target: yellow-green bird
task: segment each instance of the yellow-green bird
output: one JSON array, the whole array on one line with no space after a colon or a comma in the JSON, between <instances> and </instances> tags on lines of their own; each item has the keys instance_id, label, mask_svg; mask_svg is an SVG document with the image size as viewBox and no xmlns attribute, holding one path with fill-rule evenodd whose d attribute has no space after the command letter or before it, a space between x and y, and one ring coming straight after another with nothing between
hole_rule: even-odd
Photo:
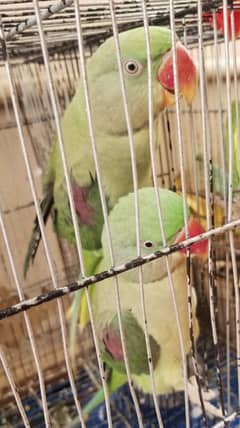
<instances>
[{"instance_id":1,"label":"yellow-green bird","mask_svg":"<svg viewBox=\"0 0 240 428\"><path fill-rule=\"evenodd\" d=\"M164 257L142 266L146 316L153 364L156 394L168 394L174 391L184 390L182 358L175 311ZM139 278L138 269L135 268L118 275L118 281L121 311L121 316L126 348L132 379L136 387L146 393L152 392L149 370L149 363L144 332L144 321L141 304ZM118 321L115 289L112 278L103 281L95 286L92 295L92 302L93 312L102 358L113 370L109 383L109 392L111 393L127 381L123 350ZM135 198L133 193L126 196L121 197L109 215L109 222L112 234L112 240L116 265L121 265L128 262L136 257ZM140 214L140 229L141 249L142 257L163 248L163 240L161 232L154 188L148 187L138 191ZM186 260L184 249L173 253L169 257L169 261L182 335L185 356L191 353L191 342L189 328ZM167 189L158 189L167 246L180 242L185 238L183 202L181 196ZM105 227L102 236L103 257L99 267L101 271L109 269L111 263L108 253L108 246ZM199 326L196 314L197 299L194 288L192 288L192 316L194 339L197 340L199 333ZM206 239L191 246L190 250L192 255L206 256L208 244ZM101 388L84 409L86 416L105 398ZM193 219L188 211L189 236L194 236L203 232L203 228ZM194 403L199 402L197 389L191 380L189 384L189 397ZM220 417L221 412L207 401L206 410Z\"/></svg>"}]
</instances>

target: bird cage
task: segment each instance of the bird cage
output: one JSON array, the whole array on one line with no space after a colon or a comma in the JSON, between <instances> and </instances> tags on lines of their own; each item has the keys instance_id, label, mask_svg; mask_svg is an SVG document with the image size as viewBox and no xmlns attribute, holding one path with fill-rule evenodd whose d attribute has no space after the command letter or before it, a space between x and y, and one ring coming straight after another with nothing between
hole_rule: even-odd
<instances>
[{"instance_id":1,"label":"bird cage","mask_svg":"<svg viewBox=\"0 0 240 428\"><path fill-rule=\"evenodd\" d=\"M239 172L240 153L239 140L240 125L239 82L239 1L215 0L159 0L58 0L34 0L16 1L2 0L0 6L0 154L0 255L0 427L67 427L78 415L82 423L73 426L92 427L210 427L239 426L240 380L239 364L240 352L239 314L240 218L240 181L234 185L234 168ZM146 83L149 99L147 129L151 146L153 92L150 69L149 30L151 26L170 28L173 55L173 87L169 93L175 100L154 118L154 133L158 143L152 162L152 186L169 189L182 197L185 227L187 207L204 228L193 237L187 235L182 244L163 245L163 249L143 255L136 249L135 255L122 265L109 264L103 272L85 275L81 244L81 234L76 246L54 232L55 211L47 223L41 215L42 183L54 139L58 141L63 162L70 201L74 202L64 143L61 118L68 108L81 80L86 97L86 111L98 184L101 190L101 172L94 140L94 122L91 118L91 102L88 108L90 84L86 63L108 38L113 37L116 54L116 63L121 65L121 50L119 46L119 34L142 26L145 35L148 77ZM199 404L195 407L188 401L186 389L158 395L153 387L152 394L145 394L135 386L128 366L126 383L110 401L102 358L93 320L84 328L77 331L74 363L70 357L69 307L76 292L82 288L90 295L93 284L101 288L102 281L159 260L166 260L182 248L186 249L186 288L192 365L199 392ZM197 94L190 104L182 98L177 55L178 40L184 45L198 72ZM118 71L130 145L135 203L137 199L138 180L135 159L127 92L120 66ZM36 214L43 239L28 275L24 275L24 261ZM201 396L201 379L215 394L211 403L223 412L220 418L206 416ZM103 384L105 402L84 421L81 408ZM196 349L193 338L191 288L196 290L200 334ZM191 248L198 242L207 242L207 258L191 257ZM149 357L149 372L154 380L153 363ZM197 367L198 353L200 357L201 375ZM173 310L178 314L173 291ZM143 325L148 323L143 309ZM105 225L108 214L105 204ZM186 369L182 361L184 378Z\"/></svg>"}]
</instances>

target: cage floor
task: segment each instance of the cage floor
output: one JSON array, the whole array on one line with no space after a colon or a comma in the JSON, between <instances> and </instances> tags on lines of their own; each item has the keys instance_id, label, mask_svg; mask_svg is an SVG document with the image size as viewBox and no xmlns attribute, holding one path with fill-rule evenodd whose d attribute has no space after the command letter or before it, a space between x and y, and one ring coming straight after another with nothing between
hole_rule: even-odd
<instances>
[{"instance_id":1,"label":"cage floor","mask_svg":"<svg viewBox=\"0 0 240 428\"><path fill-rule=\"evenodd\" d=\"M76 413L69 383L66 381L61 381L47 388L47 392L49 407L53 428L64 428L76 415ZM137 428L138 425L134 408L127 384L121 388L118 392L112 396L111 401L112 419L114 428L128 427L129 428ZM162 417L165 428L185 428L185 422L184 397L182 393L175 393L159 398L159 403ZM94 381L98 378L95 362L90 362L87 369L81 370L76 380L80 400L83 405L90 399L96 388ZM44 421L38 394L27 397L24 401L24 406L28 417L32 427L37 428L44 428ZM152 398L137 391L145 428L153 428L158 426L155 414ZM213 347L209 343L205 349L206 342L200 341L200 352L205 352L208 369L208 374L209 386L216 389L217 385L216 368L216 364ZM230 402L231 406L230 413L237 409L237 386L236 357L235 353L231 351L230 358L231 362L230 367L230 383L231 387ZM0 409L0 427L5 428L13 427L20 428L24 428L13 408ZM92 413L87 422L87 428L107 428L108 425L106 416L105 405L101 405ZM223 385L225 405L227 405L227 382L226 359L226 351L225 346L220 346L221 376ZM203 428L206 426L199 406L191 406L191 428ZM226 426L231 427L240 427L240 416ZM212 418L208 420L209 427L213 427L217 420ZM80 428L80 423L74 426L74 428ZM214 404L220 404L215 400Z\"/></svg>"}]
</instances>

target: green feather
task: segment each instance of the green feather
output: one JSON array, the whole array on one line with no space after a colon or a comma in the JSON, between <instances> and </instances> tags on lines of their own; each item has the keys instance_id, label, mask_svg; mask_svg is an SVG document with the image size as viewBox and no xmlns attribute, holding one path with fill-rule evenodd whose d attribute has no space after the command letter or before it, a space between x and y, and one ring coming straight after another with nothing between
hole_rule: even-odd
<instances>
[{"instance_id":1,"label":"green feather","mask_svg":"<svg viewBox=\"0 0 240 428\"><path fill-rule=\"evenodd\" d=\"M240 184L240 143L238 134L237 123L237 115L238 113L239 129L240 127L240 101L236 106L236 102L232 102L232 125L233 147L233 175L232 179L233 183L233 190L237 190ZM226 128L225 149L226 161L227 171L229 167L229 145L228 126L228 122ZM239 131L240 133L240 128Z\"/></svg>"},{"instance_id":2,"label":"green feather","mask_svg":"<svg viewBox=\"0 0 240 428\"><path fill-rule=\"evenodd\" d=\"M146 344L144 332L142 328L130 310L122 312L122 322L127 354L131 373L138 375L145 373L145 374L149 374L148 356L147 355ZM109 366L121 373L126 373L124 360L118 361L113 358L102 345L102 354L104 361L106 361ZM160 355L160 347L151 335L149 338L152 354L153 366L155 367ZM107 327L114 332L120 339L120 335L117 315L115 315Z\"/></svg>"},{"instance_id":3,"label":"green feather","mask_svg":"<svg viewBox=\"0 0 240 428\"><path fill-rule=\"evenodd\" d=\"M91 174L89 173L90 178L89 191L87 198L87 203L93 210L92 225L81 224L79 221L79 225L82 247L87 250L99 250L101 247L101 236L104 220L98 186L97 180L92 178ZM72 221L69 203L66 191L62 187L61 196L61 207L56 211L55 224L55 228L58 235L74 244L75 244L75 236ZM92 270L86 267L90 276ZM86 262L91 258L90 252ZM60 204L60 196L58 200ZM94 255L92 255L93 261L94 259ZM106 200L107 204L108 200Z\"/></svg>"},{"instance_id":4,"label":"green feather","mask_svg":"<svg viewBox=\"0 0 240 428\"><path fill-rule=\"evenodd\" d=\"M125 384L127 380L127 376L114 370L110 370L110 375L107 382L108 390L108 392L110 395L118 390L121 386ZM100 388L94 396L87 404L84 408L83 410L84 416L86 416L90 414L97 406L103 402L104 402L104 393L103 388Z\"/></svg>"},{"instance_id":5,"label":"green feather","mask_svg":"<svg viewBox=\"0 0 240 428\"><path fill-rule=\"evenodd\" d=\"M213 163L212 167L213 189L215 193L219 194L223 198L225 192L227 197L228 195L229 180L229 176L228 172L224 177L224 172L222 168L218 165ZM240 183L238 175L236 169L234 170L233 168L233 174L232 181L233 191L236 191L238 188ZM203 158L201 154L197 155L196 160L198 163L201 172L200 173L202 177L203 175ZM228 146L226 144L226 156L228 156L227 153L227 148ZM228 163L226 166L226 171L228 171Z\"/></svg>"}]
</instances>

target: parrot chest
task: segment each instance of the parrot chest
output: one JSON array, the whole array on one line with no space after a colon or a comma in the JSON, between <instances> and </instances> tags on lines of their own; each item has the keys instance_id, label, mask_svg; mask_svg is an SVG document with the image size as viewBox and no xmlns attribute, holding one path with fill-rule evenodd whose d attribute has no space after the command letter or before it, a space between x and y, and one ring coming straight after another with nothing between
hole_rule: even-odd
<instances>
[{"instance_id":1,"label":"parrot chest","mask_svg":"<svg viewBox=\"0 0 240 428\"><path fill-rule=\"evenodd\" d=\"M114 136L108 136L103 138L101 144L97 144L102 148L99 151L99 159L102 175L103 185L105 193L108 197L111 205L115 204L118 198L132 191L133 191L132 166L131 155L128 136L129 135L125 134L124 135ZM146 127L135 132L134 131L133 137L139 188L149 186L152 182L151 178L150 163L149 138L149 131L148 127ZM154 128L155 130L156 123L155 122Z\"/></svg>"}]
</instances>

